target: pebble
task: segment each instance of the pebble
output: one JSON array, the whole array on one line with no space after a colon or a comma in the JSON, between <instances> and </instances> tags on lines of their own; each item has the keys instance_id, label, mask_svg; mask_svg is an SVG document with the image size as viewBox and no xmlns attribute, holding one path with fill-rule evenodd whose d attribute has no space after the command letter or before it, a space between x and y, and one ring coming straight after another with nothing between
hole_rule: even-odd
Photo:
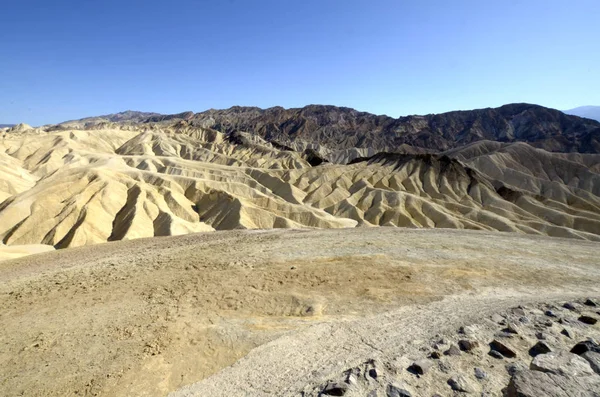
<instances>
[{"instance_id":1,"label":"pebble","mask_svg":"<svg viewBox=\"0 0 600 397\"><path fill-rule=\"evenodd\" d=\"M536 357L537 355L549 353L553 350L544 342L540 341L538 341L534 346L530 348L529 353L532 357Z\"/></svg>"},{"instance_id":2,"label":"pebble","mask_svg":"<svg viewBox=\"0 0 600 397\"><path fill-rule=\"evenodd\" d=\"M496 351L508 358L513 358L517 355L515 350L507 345L501 342L496 339L494 339L490 344L492 351Z\"/></svg>"},{"instance_id":3,"label":"pebble","mask_svg":"<svg viewBox=\"0 0 600 397\"><path fill-rule=\"evenodd\" d=\"M584 315L578 318L579 321L586 324L591 325L593 325L597 323L599 321L595 318L590 316Z\"/></svg>"},{"instance_id":4,"label":"pebble","mask_svg":"<svg viewBox=\"0 0 600 397\"><path fill-rule=\"evenodd\" d=\"M448 383L453 390L461 392L471 393L475 391L473 387L470 384L467 378L466 378L462 375L453 375L448 381Z\"/></svg>"},{"instance_id":5,"label":"pebble","mask_svg":"<svg viewBox=\"0 0 600 397\"><path fill-rule=\"evenodd\" d=\"M595 307L599 306L598 305L595 301L589 298L583 303L587 306Z\"/></svg>"},{"instance_id":6,"label":"pebble","mask_svg":"<svg viewBox=\"0 0 600 397\"><path fill-rule=\"evenodd\" d=\"M463 340L459 340L458 345L461 351L471 351L479 346L477 341L462 339Z\"/></svg>"},{"instance_id":7,"label":"pebble","mask_svg":"<svg viewBox=\"0 0 600 397\"><path fill-rule=\"evenodd\" d=\"M432 362L431 361L426 359L422 359L422 360L415 361L408 369L420 375L424 375L430 368L432 366Z\"/></svg>"},{"instance_id":8,"label":"pebble","mask_svg":"<svg viewBox=\"0 0 600 397\"><path fill-rule=\"evenodd\" d=\"M482 369L478 367L477 367L475 368L474 369L474 373L476 378L482 380L482 379L486 379L488 376L486 372Z\"/></svg>"},{"instance_id":9,"label":"pebble","mask_svg":"<svg viewBox=\"0 0 600 397\"><path fill-rule=\"evenodd\" d=\"M444 355L451 356L457 356L461 354L460 349L455 345L451 345L449 349L444 352Z\"/></svg>"}]
</instances>

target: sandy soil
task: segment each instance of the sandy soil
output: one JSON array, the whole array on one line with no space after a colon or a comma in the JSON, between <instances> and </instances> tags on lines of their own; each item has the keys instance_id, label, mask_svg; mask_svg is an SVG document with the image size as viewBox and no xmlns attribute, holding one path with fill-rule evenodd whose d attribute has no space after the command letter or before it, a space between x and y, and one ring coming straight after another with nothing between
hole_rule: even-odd
<instances>
[{"instance_id":1,"label":"sandy soil","mask_svg":"<svg viewBox=\"0 0 600 397\"><path fill-rule=\"evenodd\" d=\"M204 379L198 390L217 390L233 378L238 379L231 389L274 391L287 384L286 394L306 385L307 376L324 376L348 363L336 364L334 353L347 336L354 335L348 345L357 347L347 360L361 360L361 336L371 336L380 349L449 326L479 314L522 300L540 300L567 295L600 293L599 243L512 234L433 229L360 228L356 229L309 230L233 231L117 242L58 251L0 262L0 395L63 396L88 395L133 396L165 395ZM253 382L245 382L252 368L261 370ZM305 360L295 361L299 352L306 351ZM246 355L237 365L216 374ZM328 345L331 353L318 355ZM397 326L410 323L405 332ZM385 328L395 330L383 337ZM264 366L256 368L257 356ZM301 365L286 368L285 363ZM321 333L323 340L312 338Z\"/></svg>"}]
</instances>

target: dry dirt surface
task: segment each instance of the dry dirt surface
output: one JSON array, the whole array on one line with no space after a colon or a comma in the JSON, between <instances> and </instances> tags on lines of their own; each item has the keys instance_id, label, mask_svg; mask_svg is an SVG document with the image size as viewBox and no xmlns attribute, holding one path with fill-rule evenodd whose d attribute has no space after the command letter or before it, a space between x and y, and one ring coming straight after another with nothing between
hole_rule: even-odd
<instances>
[{"instance_id":1,"label":"dry dirt surface","mask_svg":"<svg viewBox=\"0 0 600 397\"><path fill-rule=\"evenodd\" d=\"M319 385L331 376L376 354L393 356L422 340L456 330L491 312L523 303L600 295L600 246L597 242L505 233L433 229L355 228L318 230L227 231L125 241L61 250L0 262L0 396L163 396L171 393L184 396L227 396L296 395Z\"/></svg>"}]
</instances>

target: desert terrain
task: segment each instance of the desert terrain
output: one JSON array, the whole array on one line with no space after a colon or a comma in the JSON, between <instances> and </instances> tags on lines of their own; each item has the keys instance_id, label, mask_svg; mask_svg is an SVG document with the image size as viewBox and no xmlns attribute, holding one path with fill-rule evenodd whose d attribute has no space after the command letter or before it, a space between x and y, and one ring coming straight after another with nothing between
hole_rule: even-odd
<instances>
[{"instance_id":1,"label":"desert terrain","mask_svg":"<svg viewBox=\"0 0 600 397\"><path fill-rule=\"evenodd\" d=\"M507 391L530 397L545 387L590 391L597 384L596 357L567 353L582 340L596 350L600 332L596 304L600 295L600 170L599 123L534 105L514 104L499 108L394 119L330 106L310 106L300 109L234 107L228 110L168 115L128 112L38 127L21 124L0 130L0 395L11 396L365 396L502 395ZM511 346L505 356L495 342Z\"/></svg>"},{"instance_id":2,"label":"desert terrain","mask_svg":"<svg viewBox=\"0 0 600 397\"><path fill-rule=\"evenodd\" d=\"M600 295L600 271L597 242L507 233L429 229L377 228L316 230L228 231L117 242L68 249L0 262L1 333L2 395L73 396L78 395L147 396L165 395L203 380L192 389L185 389L173 395L298 395L348 367L373 358L410 356L410 347L430 338L456 332L457 328L481 321L486 315L518 305ZM450 396L450 389L438 392Z\"/></svg>"}]
</instances>

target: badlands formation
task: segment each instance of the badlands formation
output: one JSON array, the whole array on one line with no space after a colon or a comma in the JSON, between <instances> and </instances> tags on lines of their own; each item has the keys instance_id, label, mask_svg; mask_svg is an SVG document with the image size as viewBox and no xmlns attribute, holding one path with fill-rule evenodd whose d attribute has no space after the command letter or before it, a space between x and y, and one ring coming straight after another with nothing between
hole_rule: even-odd
<instances>
[{"instance_id":1,"label":"badlands formation","mask_svg":"<svg viewBox=\"0 0 600 397\"><path fill-rule=\"evenodd\" d=\"M600 123L533 105L515 104L499 108L395 119L327 106L286 109L231 108L227 110L169 115L129 112L34 128L23 124L0 130L0 364L0 395L13 396L252 396L273 395L422 396L479 395L560 396L556 388L579 390L593 397L598 380L593 354L568 353L580 341L593 353L598 345L600 310L590 305L600 298ZM548 357L529 350L539 342L546 343Z\"/></svg>"}]
</instances>

